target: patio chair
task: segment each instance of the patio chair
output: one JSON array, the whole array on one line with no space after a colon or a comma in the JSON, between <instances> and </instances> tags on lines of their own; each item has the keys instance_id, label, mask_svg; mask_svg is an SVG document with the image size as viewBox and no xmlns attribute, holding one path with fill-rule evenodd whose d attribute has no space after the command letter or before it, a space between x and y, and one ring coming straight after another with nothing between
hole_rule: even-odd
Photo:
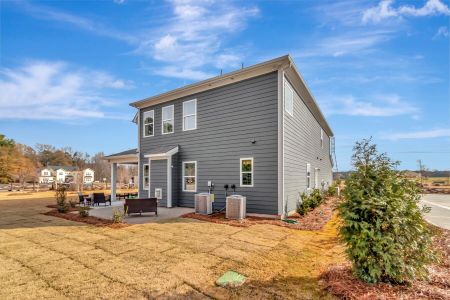
<instances>
[{"instance_id":1,"label":"patio chair","mask_svg":"<svg viewBox=\"0 0 450 300\"><path fill-rule=\"evenodd\" d=\"M81 192L78 192L79 203L80 205L85 204L85 200L86 200L86 204L89 205L91 204L91 198L89 197L84 196Z\"/></svg>"},{"instance_id":2,"label":"patio chair","mask_svg":"<svg viewBox=\"0 0 450 300\"><path fill-rule=\"evenodd\" d=\"M99 206L100 203L104 203L106 207L106 204L108 201L110 206L111 204L111 200L110 196L105 196L105 194L103 193L93 193L93 205L97 204Z\"/></svg>"}]
</instances>

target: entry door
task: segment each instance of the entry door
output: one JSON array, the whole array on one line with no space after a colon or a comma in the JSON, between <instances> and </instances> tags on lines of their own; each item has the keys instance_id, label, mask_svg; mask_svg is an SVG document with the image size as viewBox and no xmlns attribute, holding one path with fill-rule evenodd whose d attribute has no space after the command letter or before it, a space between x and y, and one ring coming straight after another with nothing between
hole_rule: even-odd
<instances>
[{"instance_id":1,"label":"entry door","mask_svg":"<svg viewBox=\"0 0 450 300\"><path fill-rule=\"evenodd\" d=\"M319 188L319 183L320 185L319 181L320 175L319 177L320 173L320 169L316 168L315 169L315 188Z\"/></svg>"}]
</instances>

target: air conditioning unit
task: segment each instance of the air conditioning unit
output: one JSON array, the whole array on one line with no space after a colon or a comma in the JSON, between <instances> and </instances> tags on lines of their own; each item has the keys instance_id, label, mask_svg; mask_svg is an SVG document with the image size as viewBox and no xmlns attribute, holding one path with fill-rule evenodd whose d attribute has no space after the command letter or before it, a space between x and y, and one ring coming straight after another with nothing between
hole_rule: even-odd
<instances>
[{"instance_id":1,"label":"air conditioning unit","mask_svg":"<svg viewBox=\"0 0 450 300\"><path fill-rule=\"evenodd\" d=\"M207 215L212 214L213 210L212 209L212 205L214 198L215 197L211 194L207 193L202 193L198 194L195 194L195 213Z\"/></svg>"},{"instance_id":2,"label":"air conditioning unit","mask_svg":"<svg viewBox=\"0 0 450 300\"><path fill-rule=\"evenodd\" d=\"M226 218L229 219L236 219L240 220L245 218L246 216L246 197L239 195L231 195L226 198Z\"/></svg>"}]
</instances>

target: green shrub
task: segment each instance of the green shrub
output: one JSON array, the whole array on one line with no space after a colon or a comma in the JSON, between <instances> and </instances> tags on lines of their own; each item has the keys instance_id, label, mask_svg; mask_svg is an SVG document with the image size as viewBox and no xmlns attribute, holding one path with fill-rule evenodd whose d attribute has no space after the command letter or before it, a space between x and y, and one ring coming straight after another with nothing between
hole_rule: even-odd
<instances>
[{"instance_id":1,"label":"green shrub","mask_svg":"<svg viewBox=\"0 0 450 300\"><path fill-rule=\"evenodd\" d=\"M55 196L56 200L56 203L58 212L62 213L66 213L69 209L69 205L67 202L67 196L66 189L65 187L61 185L56 190Z\"/></svg>"},{"instance_id":2,"label":"green shrub","mask_svg":"<svg viewBox=\"0 0 450 300\"><path fill-rule=\"evenodd\" d=\"M335 183L331 184L327 189L326 194L328 197L333 197L337 196L337 189L338 185Z\"/></svg>"},{"instance_id":3,"label":"green shrub","mask_svg":"<svg viewBox=\"0 0 450 300\"><path fill-rule=\"evenodd\" d=\"M318 206L324 201L324 197L319 189L314 189L309 195L305 193L302 193L300 197L302 201L298 204L297 208L297 212L301 215L305 215L306 214L311 210Z\"/></svg>"},{"instance_id":4,"label":"green shrub","mask_svg":"<svg viewBox=\"0 0 450 300\"><path fill-rule=\"evenodd\" d=\"M340 234L347 246L347 254L352 262L355 275L365 282L372 283L382 282L401 283L417 278L423 278L426 274L426 265L436 260L436 256L432 248L430 231L422 216L422 212L418 205L419 197L418 190L414 183L408 180L395 170L399 162L393 162L384 154L379 154L370 139L355 143L353 158L354 170L346 181L346 187L343 193L345 198L338 208L343 223L340 229Z\"/></svg>"},{"instance_id":5,"label":"green shrub","mask_svg":"<svg viewBox=\"0 0 450 300\"><path fill-rule=\"evenodd\" d=\"M112 219L113 223L123 223L123 220L127 212L127 211L124 212L123 213L121 209L114 208L116 209L113 209L113 214Z\"/></svg>"},{"instance_id":6,"label":"green shrub","mask_svg":"<svg viewBox=\"0 0 450 300\"><path fill-rule=\"evenodd\" d=\"M72 200L69 200L69 204L71 208L75 208L77 204L77 202Z\"/></svg>"},{"instance_id":7,"label":"green shrub","mask_svg":"<svg viewBox=\"0 0 450 300\"><path fill-rule=\"evenodd\" d=\"M89 213L90 207L86 206L87 207L80 207L79 210L79 215L82 217L88 217L89 215Z\"/></svg>"}]
</instances>

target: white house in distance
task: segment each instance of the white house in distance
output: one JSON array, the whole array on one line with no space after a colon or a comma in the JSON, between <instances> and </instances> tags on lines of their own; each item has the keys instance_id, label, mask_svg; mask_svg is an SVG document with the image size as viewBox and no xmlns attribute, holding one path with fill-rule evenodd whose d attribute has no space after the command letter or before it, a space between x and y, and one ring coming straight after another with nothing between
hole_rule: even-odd
<instances>
[{"instance_id":1,"label":"white house in distance","mask_svg":"<svg viewBox=\"0 0 450 300\"><path fill-rule=\"evenodd\" d=\"M68 166L47 166L40 171L39 183L51 183L55 182L60 183L68 183L73 182L76 176L78 175L82 176L83 180L83 184L92 184L94 181L94 176L95 172L91 169L87 168L83 170L78 170L74 167Z\"/></svg>"}]
</instances>

